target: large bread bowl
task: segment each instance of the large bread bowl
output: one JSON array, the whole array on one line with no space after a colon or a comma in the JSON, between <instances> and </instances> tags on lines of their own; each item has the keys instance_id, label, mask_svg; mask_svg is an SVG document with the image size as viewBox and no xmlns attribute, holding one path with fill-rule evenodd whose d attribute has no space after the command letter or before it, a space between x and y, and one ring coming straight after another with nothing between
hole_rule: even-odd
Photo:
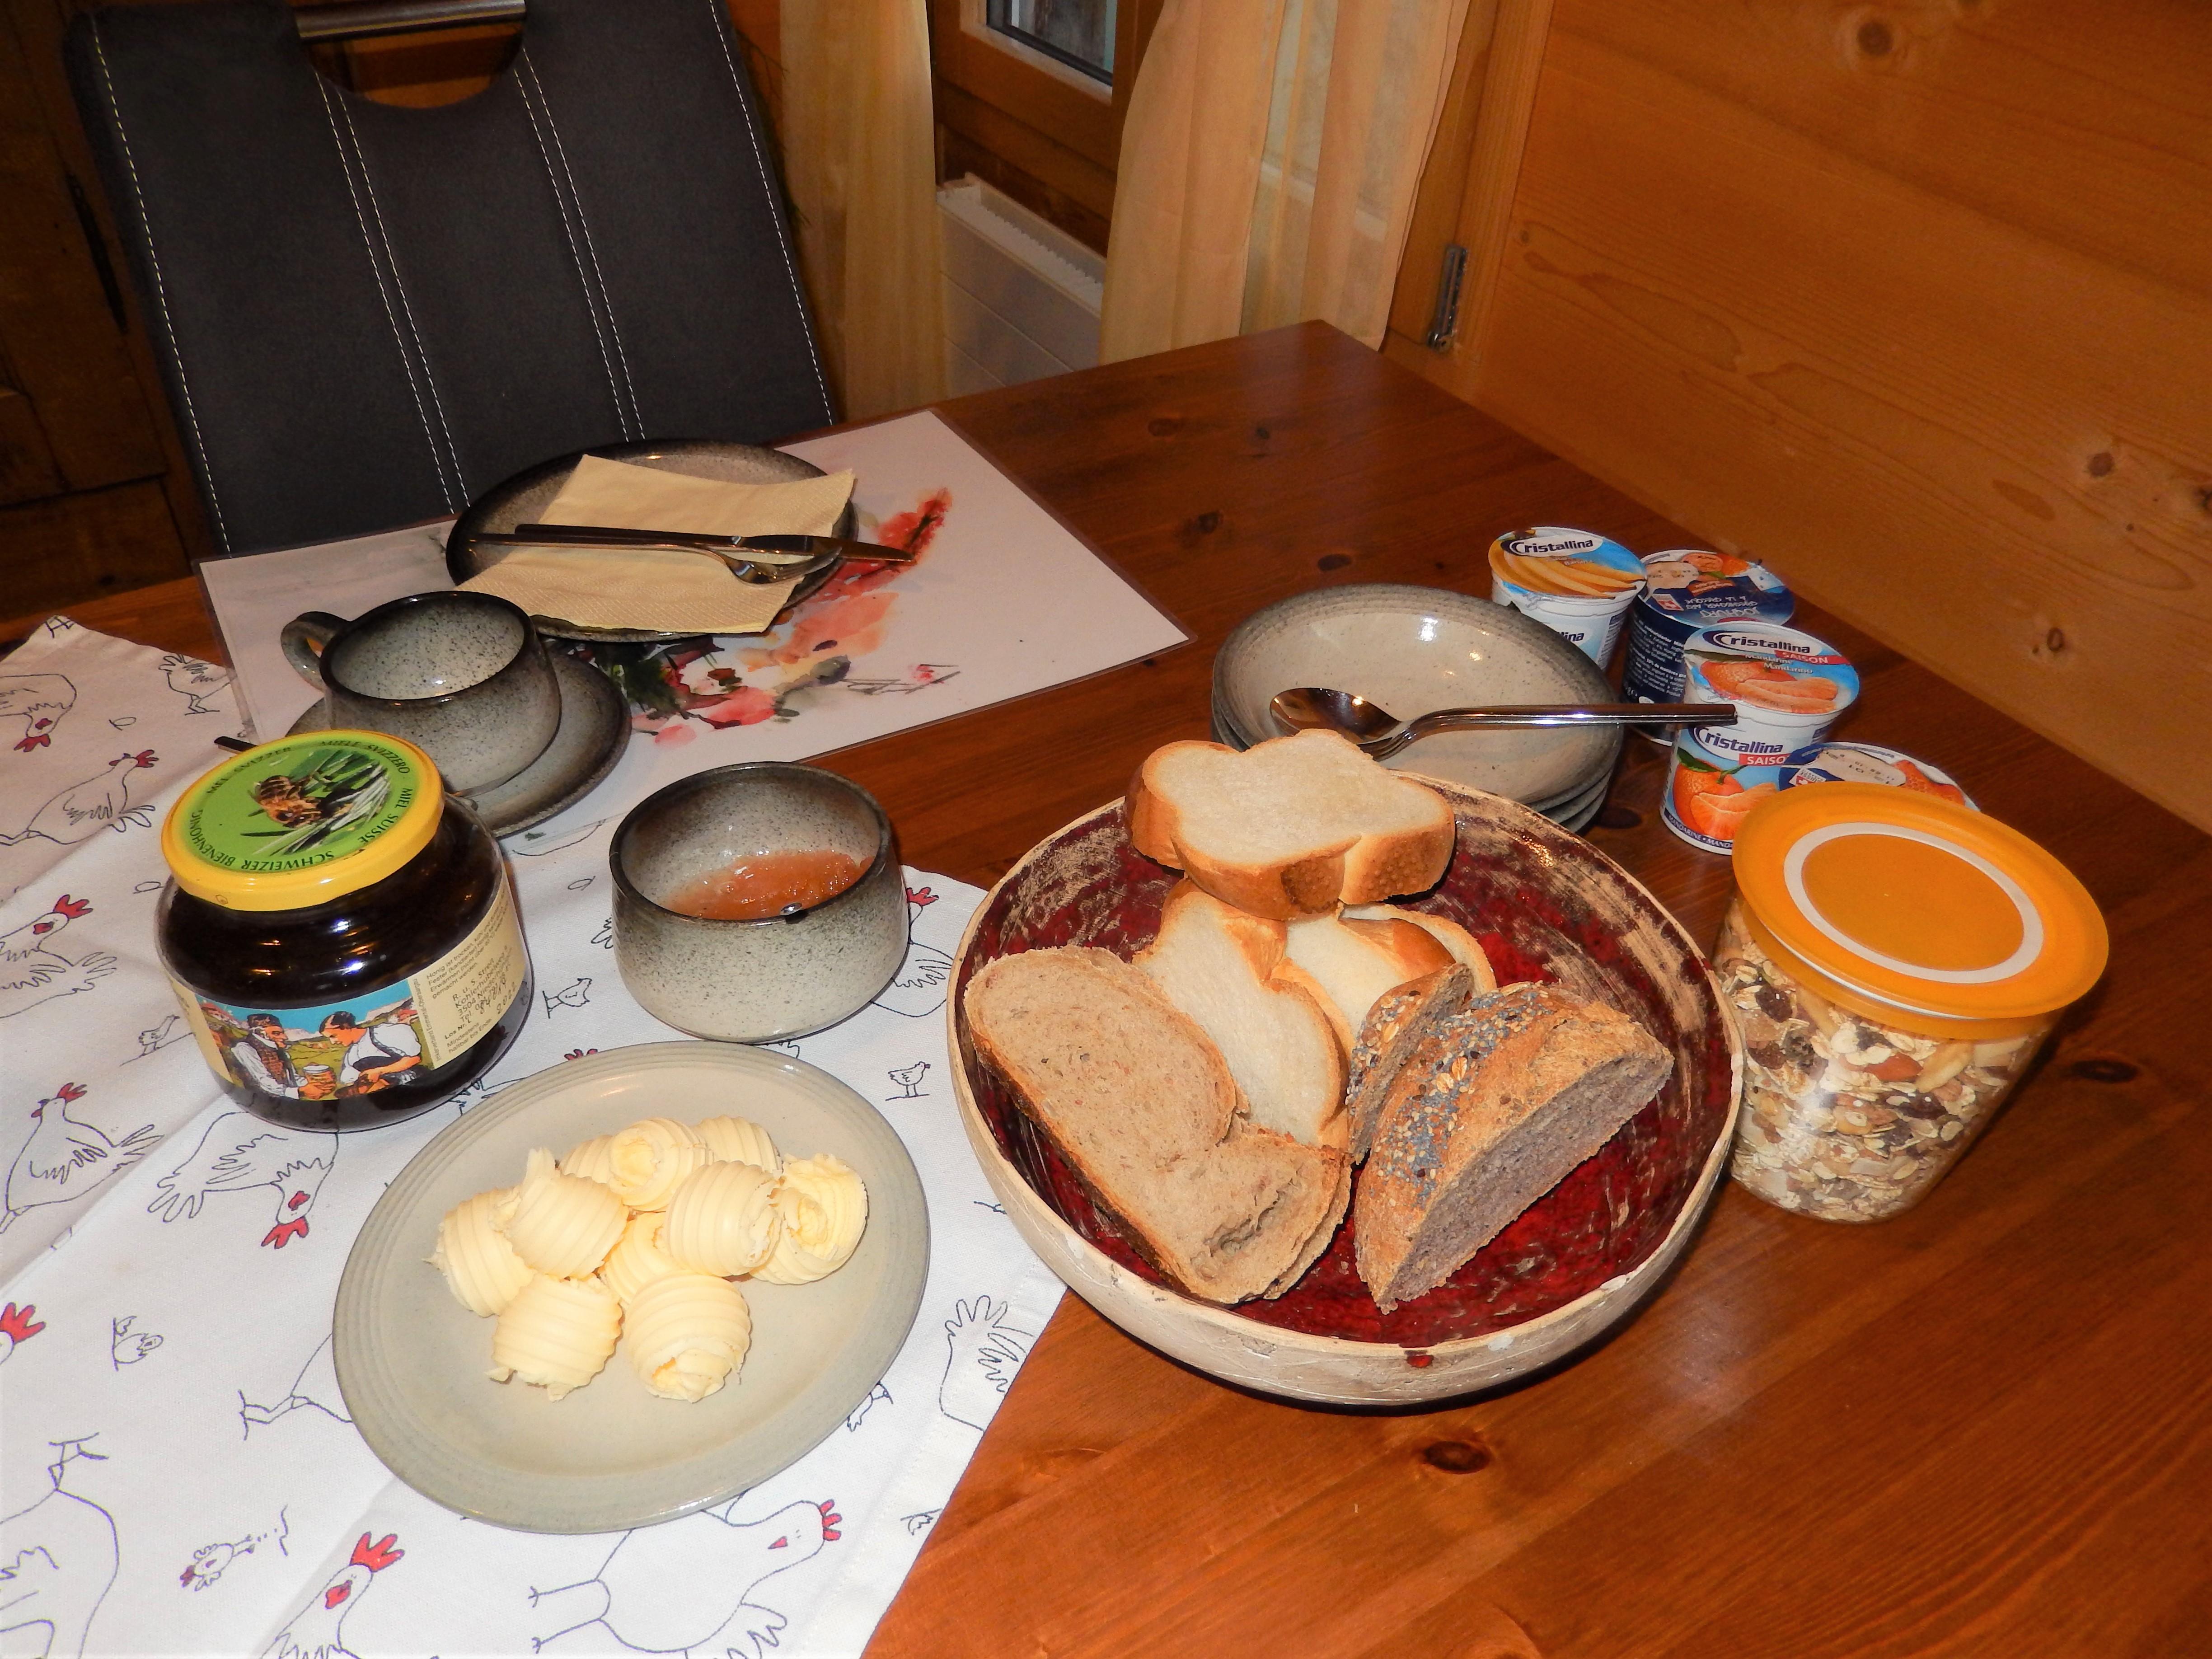
<instances>
[{"instance_id":1,"label":"large bread bowl","mask_svg":"<svg viewBox=\"0 0 2212 1659\"><path fill-rule=\"evenodd\" d=\"M993 889L963 936L947 1008L962 1121L986 1176L1019 1233L1072 1289L1129 1334L1224 1381L1296 1400L1401 1405L1457 1395L1511 1380L1586 1345L1626 1315L1659 1281L1688 1243L1721 1176L1734 1122L1743 1060L1717 985L1696 945L1638 882L1588 843L1521 804L1424 777L1454 805L1458 842L1443 881L1410 904L1456 919L1483 943L1501 981L1545 977L1632 1014L1676 1053L1674 1077L1636 1119L1436 1291L1382 1315L1353 1269L1350 1220L1310 1272L1284 1297L1224 1308L1182 1295L1138 1256L1031 1126L1001 1080L979 1060L962 1016L962 992L984 963L1027 949L1085 944L1128 956L1151 941L1176 874L1130 848L1119 801L1080 817L1038 845Z\"/></svg>"}]
</instances>

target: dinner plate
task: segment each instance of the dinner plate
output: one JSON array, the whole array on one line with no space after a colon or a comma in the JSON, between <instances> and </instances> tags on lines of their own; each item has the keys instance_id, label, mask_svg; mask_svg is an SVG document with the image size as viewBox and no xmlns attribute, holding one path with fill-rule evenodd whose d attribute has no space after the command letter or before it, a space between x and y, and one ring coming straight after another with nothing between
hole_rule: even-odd
<instances>
[{"instance_id":1,"label":"dinner plate","mask_svg":"<svg viewBox=\"0 0 2212 1659\"><path fill-rule=\"evenodd\" d=\"M557 648L550 654L562 699L562 713L556 733L546 751L513 779L475 791L465 797L494 836L505 838L541 823L584 797L610 774L623 755L631 730L629 708L622 692L604 672ZM291 735L328 729L327 704L320 700L310 705L289 729Z\"/></svg>"},{"instance_id":2,"label":"dinner plate","mask_svg":"<svg viewBox=\"0 0 2212 1659\"><path fill-rule=\"evenodd\" d=\"M871 1104L827 1073L773 1051L696 1041L621 1048L562 1063L501 1091L441 1132L408 1164L373 1210L348 1259L336 1304L334 1358L348 1412L373 1450L395 1475L434 1502L467 1516L515 1529L562 1534L615 1531L675 1518L738 1495L792 1464L835 1429L880 1381L914 1324L928 1267L928 1230L924 1194L903 1143ZM474 1193L514 1183L534 1146L561 1152L579 1141L654 1115L689 1121L729 1113L760 1122L788 1158L830 1152L861 1174L869 1194L866 1232L846 1266L811 1285L742 1285L753 1319L752 1343L737 1380L695 1405L650 1396L620 1347L595 1381L556 1403L535 1386L489 1382L494 1322L470 1315L428 1261L444 1212Z\"/></svg>"},{"instance_id":3,"label":"dinner plate","mask_svg":"<svg viewBox=\"0 0 2212 1659\"><path fill-rule=\"evenodd\" d=\"M452 578L458 586L499 562L504 550L480 547L475 538L485 532L511 532L525 523L537 523L585 454L694 477L746 484L783 483L823 476L821 467L775 449L718 440L668 439L644 442L595 446L541 463L494 486L471 502L456 521L446 544L446 558ZM532 618L541 632L557 637L616 642L651 643L692 636L647 629L597 629L540 615ZM835 561L801 582L786 603L786 611L818 589L839 567ZM850 504L830 533L843 538L854 536L855 517Z\"/></svg>"}]
</instances>

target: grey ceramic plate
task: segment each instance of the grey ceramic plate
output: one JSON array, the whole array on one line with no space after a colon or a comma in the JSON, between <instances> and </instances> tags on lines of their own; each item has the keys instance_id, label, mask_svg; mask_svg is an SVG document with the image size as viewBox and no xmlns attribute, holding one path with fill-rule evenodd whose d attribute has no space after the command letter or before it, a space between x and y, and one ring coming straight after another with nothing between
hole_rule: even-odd
<instances>
[{"instance_id":1,"label":"grey ceramic plate","mask_svg":"<svg viewBox=\"0 0 2212 1659\"><path fill-rule=\"evenodd\" d=\"M835 1429L883 1376L915 1322L930 1255L925 1199L913 1164L896 1133L870 1104L826 1072L772 1051L694 1041L636 1046L564 1062L502 1090L440 1133L405 1168L374 1208L349 1255L335 1304L335 1363L349 1415L392 1474L436 1503L467 1516L518 1529L556 1533L606 1532L670 1520L732 1497L791 1465ZM738 1380L696 1405L657 1399L643 1389L621 1347L592 1384L554 1403L535 1387L488 1381L493 1322L466 1312L426 1261L445 1211L475 1193L514 1182L532 1146L556 1151L650 1115L692 1121L727 1112L761 1122L787 1157L833 1152L861 1174L868 1192L867 1228L852 1260L825 1279L800 1287L744 1283L753 1321L752 1344Z\"/></svg>"},{"instance_id":2,"label":"grey ceramic plate","mask_svg":"<svg viewBox=\"0 0 2212 1659\"><path fill-rule=\"evenodd\" d=\"M1215 655L1212 702L1217 737L1237 748L1283 733L1267 707L1276 692L1297 685L1330 685L1370 698L1404 720L1447 707L1613 701L1614 693L1596 665L1562 638L1516 611L1449 590L1391 584L1354 584L1313 590L1270 605L1239 623ZM1442 734L1402 750L1386 763L1528 803L1565 823L1595 788L1600 799L1622 744L1620 727L1577 731L1499 731Z\"/></svg>"},{"instance_id":3,"label":"grey ceramic plate","mask_svg":"<svg viewBox=\"0 0 2212 1659\"><path fill-rule=\"evenodd\" d=\"M823 476L822 468L775 449L722 441L687 439L600 446L559 457L514 476L480 495L458 519L446 543L447 563L457 586L498 562L499 550L477 547L475 537L483 532L509 532L522 524L538 522L584 454L701 477L749 484L779 483ZM623 642L653 642L687 636L648 630L593 629L543 616L533 618L542 632L558 637ZM826 582L837 567L833 563L795 588L789 604L797 604ZM855 518L849 505L832 533L848 538L854 534Z\"/></svg>"},{"instance_id":4,"label":"grey ceramic plate","mask_svg":"<svg viewBox=\"0 0 2212 1659\"><path fill-rule=\"evenodd\" d=\"M604 673L558 649L551 656L563 699L562 720L546 752L515 777L466 798L495 836L508 836L540 823L582 798L611 771L623 752L630 730L629 710L621 692ZM319 701L311 705L289 728L290 735L327 728L325 705Z\"/></svg>"}]
</instances>

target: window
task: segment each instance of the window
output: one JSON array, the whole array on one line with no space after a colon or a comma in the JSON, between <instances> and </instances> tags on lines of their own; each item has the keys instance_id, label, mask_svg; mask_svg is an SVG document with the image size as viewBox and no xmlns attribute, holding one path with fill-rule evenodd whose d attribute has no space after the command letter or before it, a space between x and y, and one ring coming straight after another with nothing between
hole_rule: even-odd
<instances>
[{"instance_id":1,"label":"window","mask_svg":"<svg viewBox=\"0 0 2212 1659\"><path fill-rule=\"evenodd\" d=\"M986 0L988 28L1109 87L1113 83L1117 0Z\"/></svg>"}]
</instances>

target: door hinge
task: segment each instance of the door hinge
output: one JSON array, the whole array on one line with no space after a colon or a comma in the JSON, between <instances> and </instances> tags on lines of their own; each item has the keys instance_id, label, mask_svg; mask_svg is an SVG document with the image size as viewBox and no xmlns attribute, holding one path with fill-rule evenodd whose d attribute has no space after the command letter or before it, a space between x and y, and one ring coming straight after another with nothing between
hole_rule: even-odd
<instances>
[{"instance_id":1,"label":"door hinge","mask_svg":"<svg viewBox=\"0 0 2212 1659\"><path fill-rule=\"evenodd\" d=\"M1434 313L1424 343L1429 349L1440 353L1449 352L1456 331L1459 308L1468 258L1467 248L1455 243L1444 248Z\"/></svg>"}]
</instances>

